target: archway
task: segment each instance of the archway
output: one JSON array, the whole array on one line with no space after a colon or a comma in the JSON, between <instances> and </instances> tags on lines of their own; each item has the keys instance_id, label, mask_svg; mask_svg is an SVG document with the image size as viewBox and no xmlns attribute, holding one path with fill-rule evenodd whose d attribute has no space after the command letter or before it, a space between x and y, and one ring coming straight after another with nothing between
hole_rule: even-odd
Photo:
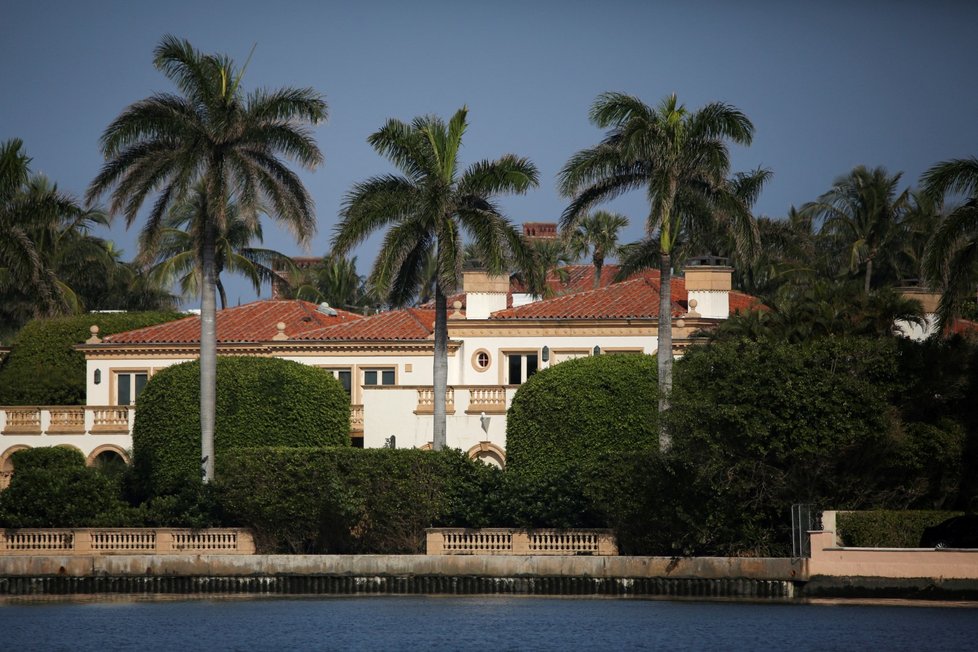
<instances>
[{"instance_id":1,"label":"archway","mask_svg":"<svg viewBox=\"0 0 978 652\"><path fill-rule=\"evenodd\" d=\"M471 459L495 466L501 469L505 467L505 462L506 458L505 451L500 447L488 441L483 441L469 449L467 456Z\"/></svg>"},{"instance_id":2,"label":"archway","mask_svg":"<svg viewBox=\"0 0 978 652\"><path fill-rule=\"evenodd\" d=\"M13 454L19 451L32 448L26 445L14 445L7 449L0 457L0 489L4 489L8 487L14 471L13 462L11 458Z\"/></svg>"}]
</instances>

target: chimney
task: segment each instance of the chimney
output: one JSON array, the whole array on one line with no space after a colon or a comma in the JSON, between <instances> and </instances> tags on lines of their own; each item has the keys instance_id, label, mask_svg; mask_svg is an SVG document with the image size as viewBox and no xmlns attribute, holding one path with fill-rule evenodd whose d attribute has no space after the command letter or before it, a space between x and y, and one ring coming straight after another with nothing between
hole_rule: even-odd
<instances>
[{"instance_id":1,"label":"chimney","mask_svg":"<svg viewBox=\"0 0 978 652\"><path fill-rule=\"evenodd\" d=\"M463 289L465 294L466 314L466 319L487 319L492 312L505 309L507 305L507 296L510 285L509 277L505 275L491 276L486 271L465 271L463 275Z\"/></svg>"},{"instance_id":2,"label":"chimney","mask_svg":"<svg viewBox=\"0 0 978 652\"><path fill-rule=\"evenodd\" d=\"M544 239L549 240L553 240L557 238L557 224L554 222L527 222L523 224L523 234L525 239L538 240Z\"/></svg>"},{"instance_id":3,"label":"chimney","mask_svg":"<svg viewBox=\"0 0 978 652\"><path fill-rule=\"evenodd\" d=\"M695 311L700 317L715 319L727 319L730 313L729 304L729 293L732 287L732 268L727 264L729 259L713 256L702 256L688 260L684 273L688 304L695 300Z\"/></svg>"}]
</instances>

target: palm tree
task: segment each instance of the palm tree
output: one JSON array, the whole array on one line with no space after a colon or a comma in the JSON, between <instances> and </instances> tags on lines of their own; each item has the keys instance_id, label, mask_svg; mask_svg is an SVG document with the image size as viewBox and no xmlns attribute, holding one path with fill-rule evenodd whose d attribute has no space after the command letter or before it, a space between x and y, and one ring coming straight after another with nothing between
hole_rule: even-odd
<instances>
[{"instance_id":1,"label":"palm tree","mask_svg":"<svg viewBox=\"0 0 978 652\"><path fill-rule=\"evenodd\" d=\"M832 188L817 200L802 207L802 211L815 217L823 219L822 232L833 237L848 250L849 268L853 273L865 264L863 291L867 296L870 292L874 261L892 244L898 239L903 217L909 206L909 189L897 195L897 188L902 174L889 175L885 168L880 167L870 170L863 166L857 166L848 175L837 178Z\"/></svg>"},{"instance_id":2,"label":"palm tree","mask_svg":"<svg viewBox=\"0 0 978 652\"><path fill-rule=\"evenodd\" d=\"M594 269L593 288L600 287L602 270L606 256L617 256L620 251L618 240L620 230L628 225L628 219L622 215L606 211L597 211L581 218L572 232L567 236L571 253L578 258L586 256L590 253Z\"/></svg>"},{"instance_id":3,"label":"palm tree","mask_svg":"<svg viewBox=\"0 0 978 652\"><path fill-rule=\"evenodd\" d=\"M727 180L730 168L727 141L747 145L752 141L753 125L745 115L734 107L721 103L712 103L691 113L672 94L654 108L629 95L607 92L599 96L590 110L590 119L596 126L609 130L600 144L573 154L558 176L561 193L573 199L562 215L562 229L571 230L591 206L614 198L628 191L645 188L650 205L647 233L650 240L654 237L659 249L660 293L658 336L659 407L661 413L668 409L672 380L671 278L673 250L691 225L723 212L726 225L734 233L739 250L753 251L757 238L756 226L748 209L732 191ZM671 441L664 429L660 432L660 448L667 449Z\"/></svg>"},{"instance_id":4,"label":"palm tree","mask_svg":"<svg viewBox=\"0 0 978 652\"><path fill-rule=\"evenodd\" d=\"M530 263L523 268L514 270L514 277L523 284L528 292L537 297L550 298L558 294L549 282L552 273L560 283L566 283L569 279L569 274L566 268L573 263L575 259L570 253L564 240L553 238L541 238L524 240Z\"/></svg>"},{"instance_id":5,"label":"palm tree","mask_svg":"<svg viewBox=\"0 0 978 652\"><path fill-rule=\"evenodd\" d=\"M100 146L107 161L89 187L89 202L111 191L110 211L124 213L128 227L133 223L142 204L155 192L155 199L143 229L145 243L151 246L162 231L163 218L174 204L184 200L198 182L205 185L207 197L206 218L201 237L201 425L203 481L209 482L214 476L213 442L216 383L215 285L217 236L228 224L227 197L235 196L242 220L254 224L263 205L270 208L270 215L291 229L300 241L307 240L315 230L312 201L298 176L279 158L282 154L312 170L323 158L306 124L314 125L326 119L326 103L314 90L287 88L275 91L256 90L245 97L240 88L242 73L226 55L202 55L189 42L167 35L154 50L154 66L178 87L180 94L160 93L130 105L109 125L101 137Z\"/></svg>"},{"instance_id":6,"label":"palm tree","mask_svg":"<svg viewBox=\"0 0 978 652\"><path fill-rule=\"evenodd\" d=\"M435 319L433 374L434 411L433 448L440 451L447 442L445 403L447 384L447 296L458 289L463 260L463 231L468 235L490 272L504 272L509 254L525 264L526 255L519 234L492 201L498 194L521 193L538 184L538 170L529 160L509 154L494 161L483 160L460 172L458 156L467 123L467 110L464 106L447 122L435 116L417 117L409 124L392 118L367 141L398 168L402 175L377 176L355 185L345 198L331 248L334 254L344 255L374 231L389 226L370 276L370 284L394 305L404 305L414 297L424 275L426 263L433 252L436 268L434 277Z\"/></svg>"},{"instance_id":7,"label":"palm tree","mask_svg":"<svg viewBox=\"0 0 978 652\"><path fill-rule=\"evenodd\" d=\"M19 326L31 318L73 313L82 309L90 290L111 273L115 261L109 253L106 242L90 235L92 226L107 224L105 215L97 209L83 210L74 198L59 191L56 185L40 175L31 175L29 166L31 159L22 152L22 141L14 139L0 144L0 298L0 316L6 325Z\"/></svg>"},{"instance_id":8,"label":"palm tree","mask_svg":"<svg viewBox=\"0 0 978 652\"><path fill-rule=\"evenodd\" d=\"M942 289L942 296L938 310L938 326L942 332L958 312L961 300L966 295L974 293L978 276L978 158L950 160L937 164L924 173L921 180L924 192L937 201L942 201L947 194L964 194L967 198L964 204L950 211L933 236L927 248L924 260L924 268L926 275L932 282L939 283Z\"/></svg>"},{"instance_id":9,"label":"palm tree","mask_svg":"<svg viewBox=\"0 0 978 652\"><path fill-rule=\"evenodd\" d=\"M208 198L204 185L199 183L185 200L174 205L162 222L160 233L149 237L144 233L141 239L142 250L138 258L140 262L153 265L148 272L162 285L169 287L177 280L184 296L199 296L201 287L201 261L203 228L207 221ZM226 291L220 276L225 271L243 275L250 281L256 293L260 293L263 283L282 282L273 267L277 264L286 270L291 267L291 260L284 254L270 249L251 247L253 241L261 242L263 238L261 222L242 219L238 205L229 201L226 210L226 223L215 237L215 283L222 310L227 307Z\"/></svg>"}]
</instances>

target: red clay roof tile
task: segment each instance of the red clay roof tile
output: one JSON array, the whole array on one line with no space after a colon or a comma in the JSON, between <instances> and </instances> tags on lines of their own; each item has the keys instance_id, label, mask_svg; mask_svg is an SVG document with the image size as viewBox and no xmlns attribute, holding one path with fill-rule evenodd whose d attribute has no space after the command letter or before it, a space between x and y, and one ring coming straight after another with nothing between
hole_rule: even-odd
<instances>
[{"instance_id":1,"label":"red clay roof tile","mask_svg":"<svg viewBox=\"0 0 978 652\"><path fill-rule=\"evenodd\" d=\"M306 332L294 339L316 341L329 341L333 340L360 341L425 340L430 338L434 329L435 311L431 309L417 308L409 308L402 310L384 312L352 322Z\"/></svg>"},{"instance_id":2,"label":"red clay roof tile","mask_svg":"<svg viewBox=\"0 0 978 652\"><path fill-rule=\"evenodd\" d=\"M317 311L317 304L296 300L264 300L218 311L216 323L217 339L219 343L269 341L278 333L277 324L282 321L285 325L285 334L292 338L300 334L332 325L355 322L363 319L360 315L337 309L334 317ZM108 343L200 343L200 317L195 315L175 321L107 336L104 341Z\"/></svg>"}]
</instances>

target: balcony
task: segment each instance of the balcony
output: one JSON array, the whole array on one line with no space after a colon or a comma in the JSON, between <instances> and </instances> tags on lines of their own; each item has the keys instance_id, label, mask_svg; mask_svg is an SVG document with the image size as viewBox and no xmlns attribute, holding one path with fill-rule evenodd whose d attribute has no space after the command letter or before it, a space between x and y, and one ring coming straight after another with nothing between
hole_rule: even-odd
<instances>
[{"instance_id":1,"label":"balcony","mask_svg":"<svg viewBox=\"0 0 978 652\"><path fill-rule=\"evenodd\" d=\"M128 406L18 406L0 408L0 435L9 436L17 435L28 436L105 434L130 434L135 407Z\"/></svg>"}]
</instances>

